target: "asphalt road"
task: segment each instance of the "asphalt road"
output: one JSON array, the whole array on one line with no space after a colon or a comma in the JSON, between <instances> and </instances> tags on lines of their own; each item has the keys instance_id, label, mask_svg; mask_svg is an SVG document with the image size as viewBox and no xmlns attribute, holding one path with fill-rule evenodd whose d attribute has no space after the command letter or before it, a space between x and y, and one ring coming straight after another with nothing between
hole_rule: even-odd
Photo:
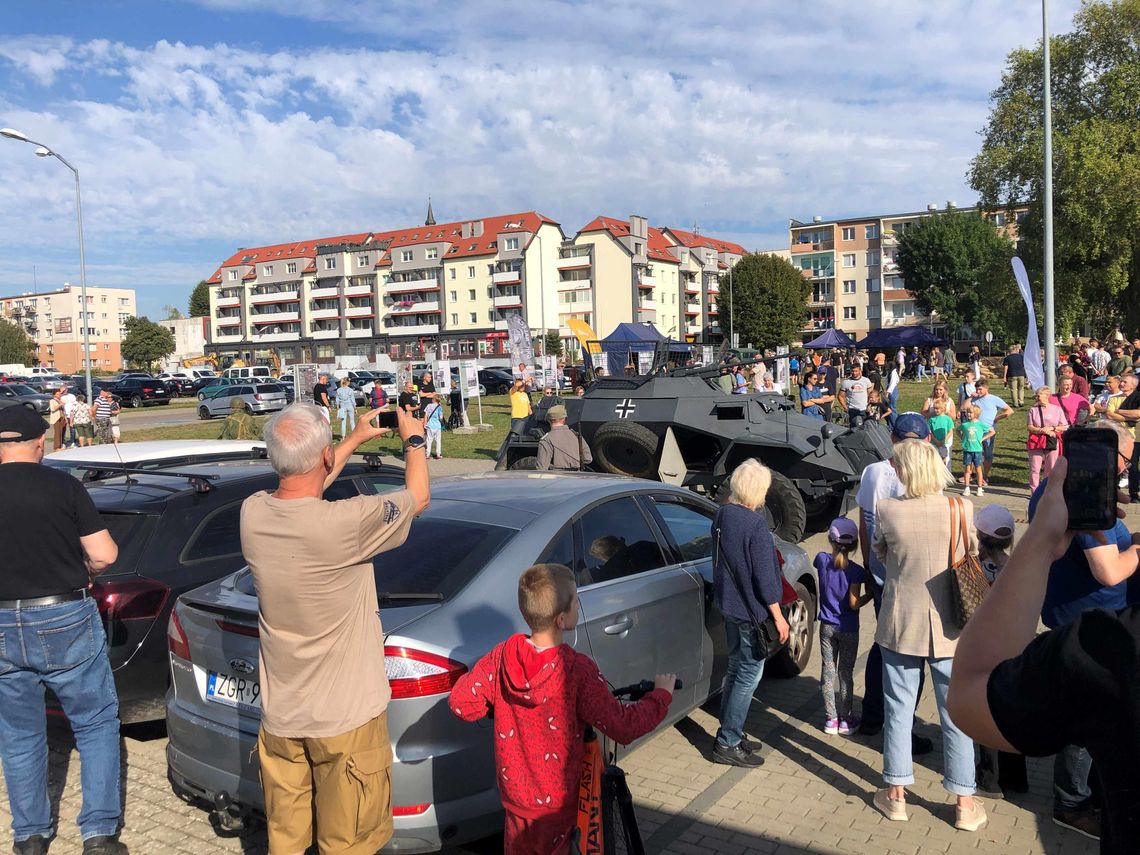
<instances>
[{"instance_id":1,"label":"asphalt road","mask_svg":"<svg viewBox=\"0 0 1140 855\"><path fill-rule=\"evenodd\" d=\"M123 407L120 416L121 428L125 430L170 426L190 423L198 420L195 407L189 404L193 400L196 405L196 399L181 399L182 403L172 403L168 405L151 405L136 409Z\"/></svg>"}]
</instances>

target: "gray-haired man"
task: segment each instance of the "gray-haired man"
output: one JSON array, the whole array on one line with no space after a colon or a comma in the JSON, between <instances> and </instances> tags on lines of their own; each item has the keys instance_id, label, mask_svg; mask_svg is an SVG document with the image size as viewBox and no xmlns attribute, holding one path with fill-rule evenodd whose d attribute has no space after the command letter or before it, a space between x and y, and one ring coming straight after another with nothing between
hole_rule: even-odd
<instances>
[{"instance_id":1,"label":"gray-haired man","mask_svg":"<svg viewBox=\"0 0 1140 855\"><path fill-rule=\"evenodd\" d=\"M359 445L392 431L371 424L381 410L371 411L337 446L332 445L330 427L319 407L298 402L270 419L264 430L268 456L280 479L277 491L256 493L244 502L241 515L242 550L254 576L259 601L261 720L258 748L271 852L301 853L311 845L315 831L320 852L374 853L392 837L392 821L388 774L392 759L386 712L390 691L384 667L383 632L379 618L372 557L403 544L413 518L429 505L429 487L423 424L410 413L398 411L399 429L405 448L406 490L328 502L321 497ZM363 798L379 806L369 820L357 815Z\"/></svg>"}]
</instances>

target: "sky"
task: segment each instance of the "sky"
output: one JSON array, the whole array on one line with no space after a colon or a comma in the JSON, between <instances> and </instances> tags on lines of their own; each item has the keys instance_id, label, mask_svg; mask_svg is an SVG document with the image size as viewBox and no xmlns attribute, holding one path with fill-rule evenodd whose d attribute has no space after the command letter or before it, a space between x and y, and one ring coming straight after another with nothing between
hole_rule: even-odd
<instances>
[{"instance_id":1,"label":"sky","mask_svg":"<svg viewBox=\"0 0 1140 855\"><path fill-rule=\"evenodd\" d=\"M1041 39L1041 4L1035 0L969 0L832 2L633 0L621 3L580 0L452 0L41 0L0 3L0 127L12 127L58 152L80 170L88 284L136 288L140 313L159 319L167 303L186 311L189 292L237 248L421 224L429 195L439 222L535 209L559 222L570 238L595 215L646 215L652 224L691 228L759 250L787 246L787 220L920 210L930 203L974 203L965 175L1009 51ZM79 279L74 183L67 167L23 144L0 137L0 296L54 288ZM1069 30L1079 0L1049 0L1052 32Z\"/></svg>"}]
</instances>

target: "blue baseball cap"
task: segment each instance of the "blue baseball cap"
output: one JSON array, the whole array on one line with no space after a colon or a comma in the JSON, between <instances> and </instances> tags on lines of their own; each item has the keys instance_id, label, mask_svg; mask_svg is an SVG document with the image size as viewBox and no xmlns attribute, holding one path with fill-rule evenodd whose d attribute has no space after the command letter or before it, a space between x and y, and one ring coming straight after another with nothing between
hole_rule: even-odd
<instances>
[{"instance_id":1,"label":"blue baseball cap","mask_svg":"<svg viewBox=\"0 0 1140 855\"><path fill-rule=\"evenodd\" d=\"M930 430L928 422L919 412L905 412L898 415L892 428L892 437L897 440L914 439L928 439L930 435Z\"/></svg>"}]
</instances>

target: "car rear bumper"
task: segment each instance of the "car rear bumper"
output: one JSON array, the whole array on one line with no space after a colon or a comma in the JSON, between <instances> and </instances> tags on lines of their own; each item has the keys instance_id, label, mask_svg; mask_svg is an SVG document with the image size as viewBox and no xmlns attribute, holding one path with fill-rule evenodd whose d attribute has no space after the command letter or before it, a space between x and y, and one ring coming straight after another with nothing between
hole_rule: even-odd
<instances>
[{"instance_id":1,"label":"car rear bumper","mask_svg":"<svg viewBox=\"0 0 1140 855\"><path fill-rule=\"evenodd\" d=\"M260 784L256 734L237 730L193 714L169 692L167 698L167 756L169 779L177 795L213 806L223 793L236 812L264 816L264 801ZM502 829L502 813L497 789L493 788L446 802L431 804L427 811L415 816L394 817L394 836L382 851L417 852L435 852L444 846L475 840L492 835ZM391 775L393 805L400 805L410 800L401 797L401 780L422 776L418 767L424 760L402 764L397 757Z\"/></svg>"},{"instance_id":2,"label":"car rear bumper","mask_svg":"<svg viewBox=\"0 0 1140 855\"><path fill-rule=\"evenodd\" d=\"M261 413L272 412L283 409L287 404L287 400L280 400L278 401L248 402L250 410L255 413Z\"/></svg>"}]
</instances>

